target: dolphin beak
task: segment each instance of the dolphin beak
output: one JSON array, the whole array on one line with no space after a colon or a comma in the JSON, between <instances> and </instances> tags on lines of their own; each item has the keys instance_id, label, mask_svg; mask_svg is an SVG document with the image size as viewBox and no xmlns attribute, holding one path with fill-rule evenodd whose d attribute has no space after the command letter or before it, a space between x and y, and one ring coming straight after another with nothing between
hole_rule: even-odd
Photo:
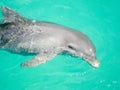
<instances>
[{"instance_id":1,"label":"dolphin beak","mask_svg":"<svg viewBox=\"0 0 120 90\"><path fill-rule=\"evenodd\" d=\"M83 57L84 60L86 61L92 66L96 68L98 68L100 66L100 62L98 61L96 57L92 57L88 56L87 57Z\"/></svg>"},{"instance_id":2,"label":"dolphin beak","mask_svg":"<svg viewBox=\"0 0 120 90\"><path fill-rule=\"evenodd\" d=\"M89 62L90 64L91 65L96 68L98 68L100 66L100 62L97 60L93 60L95 61Z\"/></svg>"}]
</instances>

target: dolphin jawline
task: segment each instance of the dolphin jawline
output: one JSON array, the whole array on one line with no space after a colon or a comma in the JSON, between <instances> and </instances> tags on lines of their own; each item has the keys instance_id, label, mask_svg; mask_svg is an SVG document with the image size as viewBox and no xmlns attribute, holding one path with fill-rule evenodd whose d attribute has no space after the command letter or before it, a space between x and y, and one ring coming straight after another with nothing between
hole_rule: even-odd
<instances>
[{"instance_id":1,"label":"dolphin jawline","mask_svg":"<svg viewBox=\"0 0 120 90\"><path fill-rule=\"evenodd\" d=\"M96 57L92 57L88 56L90 57L86 56L88 57L84 57L82 58L92 66L96 68L98 68L100 66L100 62L98 61Z\"/></svg>"}]
</instances>

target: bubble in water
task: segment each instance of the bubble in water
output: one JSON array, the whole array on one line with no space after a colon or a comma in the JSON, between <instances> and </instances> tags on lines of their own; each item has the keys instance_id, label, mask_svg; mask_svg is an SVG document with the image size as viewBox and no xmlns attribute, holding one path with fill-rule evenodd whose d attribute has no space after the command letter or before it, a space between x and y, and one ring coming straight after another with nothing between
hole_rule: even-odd
<instances>
[{"instance_id":1,"label":"bubble in water","mask_svg":"<svg viewBox=\"0 0 120 90\"><path fill-rule=\"evenodd\" d=\"M111 87L111 84L107 84L107 87Z\"/></svg>"},{"instance_id":2,"label":"bubble in water","mask_svg":"<svg viewBox=\"0 0 120 90\"><path fill-rule=\"evenodd\" d=\"M116 84L118 82L116 81L112 81L112 83Z\"/></svg>"}]
</instances>

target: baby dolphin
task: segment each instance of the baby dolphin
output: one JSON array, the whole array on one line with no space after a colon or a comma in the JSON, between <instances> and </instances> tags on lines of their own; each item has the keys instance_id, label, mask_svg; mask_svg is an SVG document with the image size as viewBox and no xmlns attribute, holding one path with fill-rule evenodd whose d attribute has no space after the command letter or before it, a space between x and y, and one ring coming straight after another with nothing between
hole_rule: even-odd
<instances>
[{"instance_id":1,"label":"baby dolphin","mask_svg":"<svg viewBox=\"0 0 120 90\"><path fill-rule=\"evenodd\" d=\"M36 66L40 64L44 63L52 59L58 54L60 54L66 52L72 55L83 58L83 60L87 61L88 63L94 67L99 67L99 62L96 57L96 54L94 46L87 36L84 34L80 32L70 28L57 24L49 22L47 22L31 20L28 19L23 17L13 10L7 7L3 6L2 9L2 14L4 18L1 22L0 25L0 48L3 49L17 53L24 54L22 53L29 54L35 54L36 56L30 60L26 62L22 63L22 66L27 66L31 67L32 66Z\"/></svg>"}]
</instances>

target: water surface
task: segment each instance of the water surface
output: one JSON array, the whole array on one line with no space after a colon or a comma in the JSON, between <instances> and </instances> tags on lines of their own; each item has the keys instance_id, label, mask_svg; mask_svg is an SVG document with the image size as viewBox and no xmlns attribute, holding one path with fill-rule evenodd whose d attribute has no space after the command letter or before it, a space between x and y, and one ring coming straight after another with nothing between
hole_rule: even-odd
<instances>
[{"instance_id":1,"label":"water surface","mask_svg":"<svg viewBox=\"0 0 120 90\"><path fill-rule=\"evenodd\" d=\"M18 12L25 17L32 19L34 19L44 21L49 21L61 24L78 30L84 33L91 39L94 44L96 48L97 57L101 63L100 67L97 69L93 68L88 64L85 62L80 58L73 57L66 55L59 55L52 60L45 64L32 68L24 68L20 67L20 64L25 61L30 59L34 56L23 56L18 54L14 54L3 50L0 50L0 90L120 90L120 14L119 10L120 10L119 0L63 0L1 0L0 3L0 7L4 5L10 7L14 9ZM0 10L0 18L2 19L3 18Z\"/></svg>"}]
</instances>

